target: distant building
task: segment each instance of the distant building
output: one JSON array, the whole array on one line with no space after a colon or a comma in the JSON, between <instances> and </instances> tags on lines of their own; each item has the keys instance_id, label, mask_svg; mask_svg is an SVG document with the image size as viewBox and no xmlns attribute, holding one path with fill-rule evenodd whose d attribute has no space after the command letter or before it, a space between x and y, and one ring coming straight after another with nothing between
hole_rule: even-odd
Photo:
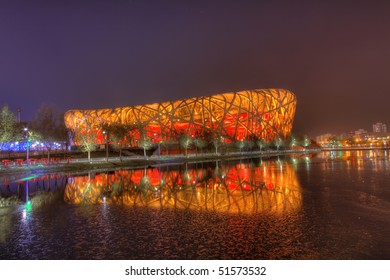
<instances>
[{"instance_id":1,"label":"distant building","mask_svg":"<svg viewBox=\"0 0 390 280\"><path fill-rule=\"evenodd\" d=\"M326 134L324 134L316 137L316 142L322 145L323 144L328 143L330 138L331 138L335 135L328 133Z\"/></svg>"},{"instance_id":2,"label":"distant building","mask_svg":"<svg viewBox=\"0 0 390 280\"><path fill-rule=\"evenodd\" d=\"M386 133L387 131L387 129L386 124L381 123L377 122L379 123L373 124L373 132L378 133Z\"/></svg>"},{"instance_id":3,"label":"distant building","mask_svg":"<svg viewBox=\"0 0 390 280\"><path fill-rule=\"evenodd\" d=\"M316 137L317 143L325 148L346 147L390 147L390 133L384 132L368 132L363 129L358 129L351 136L351 133L344 133L337 135L329 134L331 133L321 135ZM386 130L386 125L380 124L380 129Z\"/></svg>"},{"instance_id":4,"label":"distant building","mask_svg":"<svg viewBox=\"0 0 390 280\"><path fill-rule=\"evenodd\" d=\"M343 140L350 139L352 137L353 133L353 131L351 134L351 130L349 133L341 133L341 134L337 136L338 140Z\"/></svg>"},{"instance_id":5,"label":"distant building","mask_svg":"<svg viewBox=\"0 0 390 280\"><path fill-rule=\"evenodd\" d=\"M363 129L359 129L355 131L355 135L360 135L368 133L367 132L367 131Z\"/></svg>"}]
</instances>

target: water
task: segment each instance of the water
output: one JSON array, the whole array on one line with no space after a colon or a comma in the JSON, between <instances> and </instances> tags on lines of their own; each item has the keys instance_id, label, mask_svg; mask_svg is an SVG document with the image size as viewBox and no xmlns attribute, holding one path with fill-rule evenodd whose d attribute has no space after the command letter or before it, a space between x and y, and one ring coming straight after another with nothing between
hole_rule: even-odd
<instances>
[{"instance_id":1,"label":"water","mask_svg":"<svg viewBox=\"0 0 390 280\"><path fill-rule=\"evenodd\" d=\"M303 155L185 165L135 170L120 170L103 173L91 173L80 176L58 175L0 178L0 193L3 205L0 209L0 259L390 259L390 159L389 150L374 151L329 152L312 155Z\"/></svg>"}]
</instances>

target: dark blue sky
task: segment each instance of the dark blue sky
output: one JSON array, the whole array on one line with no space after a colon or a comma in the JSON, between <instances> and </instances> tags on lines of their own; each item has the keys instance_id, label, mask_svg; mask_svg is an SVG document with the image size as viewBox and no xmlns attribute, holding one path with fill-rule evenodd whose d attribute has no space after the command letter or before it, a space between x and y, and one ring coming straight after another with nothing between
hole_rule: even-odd
<instances>
[{"instance_id":1,"label":"dark blue sky","mask_svg":"<svg viewBox=\"0 0 390 280\"><path fill-rule=\"evenodd\" d=\"M371 129L371 124L378 121L390 124L390 4L384 1L215 1L5 1L0 0L0 105L7 103L14 111L21 106L23 120L29 120L41 104L54 104L59 110L113 107L157 102L255 88L286 88L297 94L298 104L294 131L314 136L319 133L348 131L360 128Z\"/></svg>"}]
</instances>

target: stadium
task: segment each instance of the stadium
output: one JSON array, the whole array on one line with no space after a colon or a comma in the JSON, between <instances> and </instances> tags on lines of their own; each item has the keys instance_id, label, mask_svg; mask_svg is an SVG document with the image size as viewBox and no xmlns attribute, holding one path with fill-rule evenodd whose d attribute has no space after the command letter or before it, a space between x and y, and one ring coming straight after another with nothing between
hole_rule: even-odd
<instances>
[{"instance_id":1,"label":"stadium","mask_svg":"<svg viewBox=\"0 0 390 280\"><path fill-rule=\"evenodd\" d=\"M71 110L65 113L65 124L69 130L73 132L76 146L81 136L91 136L96 144L103 144L105 140L104 127L119 125L126 127L128 132L125 138L131 139L131 145L137 145L140 139L146 138L155 143L163 141L175 141L179 135L186 135L194 138L199 137L220 137L226 143L248 139L254 137L268 141L272 141L279 137L285 138L291 133L296 107L296 96L290 91L283 89L254 89L220 94L209 96L189 98L181 100L135 106L122 107L111 109L81 110Z\"/></svg>"}]
</instances>

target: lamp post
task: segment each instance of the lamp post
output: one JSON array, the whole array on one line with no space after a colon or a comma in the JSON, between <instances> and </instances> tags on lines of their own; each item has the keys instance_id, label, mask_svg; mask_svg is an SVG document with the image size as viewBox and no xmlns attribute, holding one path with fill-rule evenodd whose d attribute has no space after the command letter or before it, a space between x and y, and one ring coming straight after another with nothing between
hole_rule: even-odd
<instances>
[{"instance_id":1,"label":"lamp post","mask_svg":"<svg viewBox=\"0 0 390 280\"><path fill-rule=\"evenodd\" d=\"M162 141L161 140L158 144L158 157L160 160L161 150L161 145Z\"/></svg>"},{"instance_id":2,"label":"lamp post","mask_svg":"<svg viewBox=\"0 0 390 280\"><path fill-rule=\"evenodd\" d=\"M29 133L28 128L24 128L24 129L26 136L26 165L29 165Z\"/></svg>"},{"instance_id":3,"label":"lamp post","mask_svg":"<svg viewBox=\"0 0 390 280\"><path fill-rule=\"evenodd\" d=\"M103 131L103 133L105 136L105 141L106 155L106 160L108 163L108 133L105 131Z\"/></svg>"}]
</instances>

